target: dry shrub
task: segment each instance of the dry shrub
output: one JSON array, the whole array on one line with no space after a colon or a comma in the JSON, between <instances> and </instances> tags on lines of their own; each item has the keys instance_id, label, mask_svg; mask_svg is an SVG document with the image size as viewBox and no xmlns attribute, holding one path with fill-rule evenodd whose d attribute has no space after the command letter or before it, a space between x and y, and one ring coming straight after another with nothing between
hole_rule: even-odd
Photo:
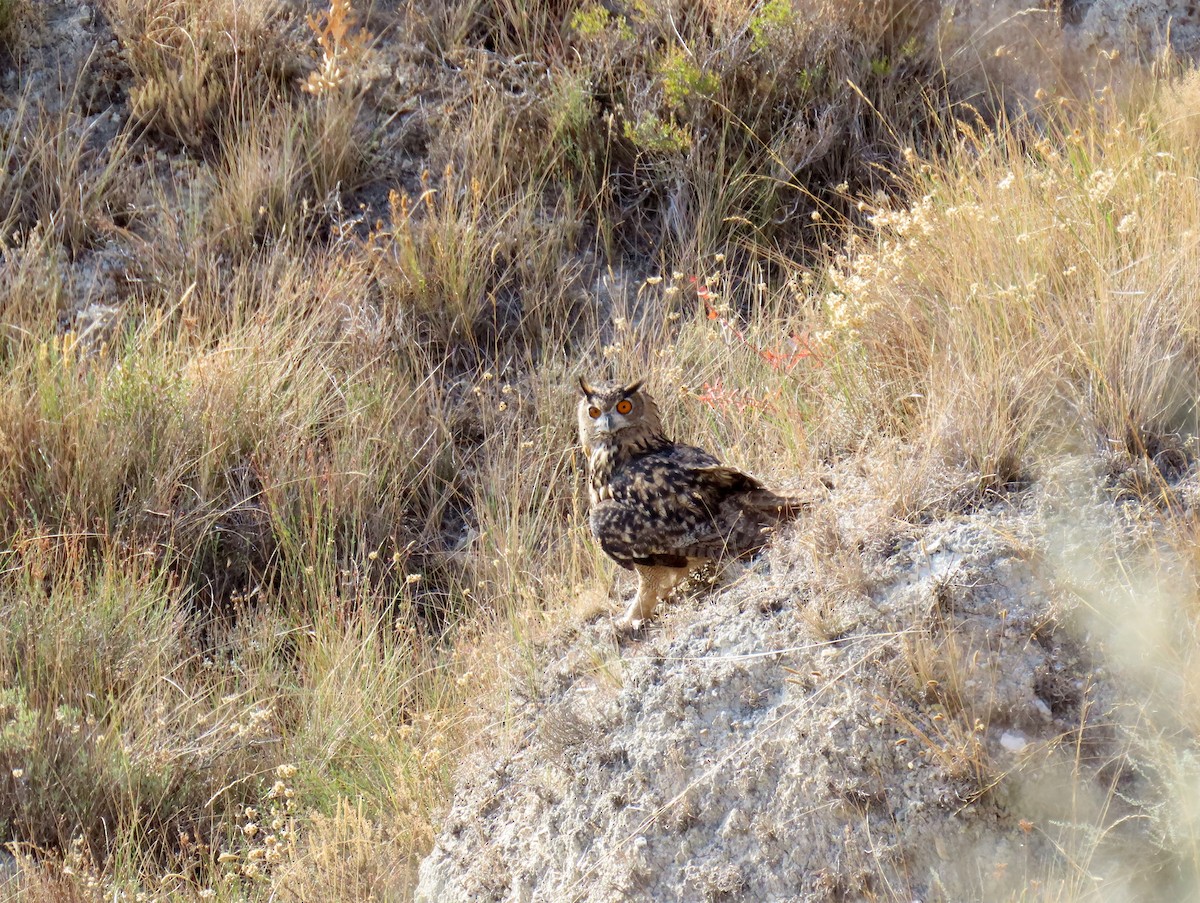
<instances>
[{"instance_id":1,"label":"dry shrub","mask_svg":"<svg viewBox=\"0 0 1200 903\"><path fill-rule=\"evenodd\" d=\"M153 556L114 554L97 566L84 537L33 536L5 556L0 591L0 665L6 688L0 695L0 792L6 835L36 855L41 867L26 871L27 888L58 885L94 894L161 874L161 887L189 897L200 888L222 886L244 895L287 886L293 893L336 877L364 890L401 896L410 888L417 858L429 840L428 823L452 773L442 746L458 741L454 725L466 684L446 680L438 666L439 646L405 624L386 596L359 599L359 607L343 606L332 582L307 587L326 604L309 606L300 598L231 627L213 624L200 644L187 616L182 586L153 573ZM370 799L370 813L346 807L346 798Z\"/></svg>"},{"instance_id":2,"label":"dry shrub","mask_svg":"<svg viewBox=\"0 0 1200 903\"><path fill-rule=\"evenodd\" d=\"M614 11L601 4L500 4L477 9L468 4L454 30L466 47L454 54L461 70L438 83L446 100L425 123L434 164L452 163L488 184L493 178L553 186L584 206L609 253L661 254L667 265L693 267L703 255L756 245L784 254L820 235L835 212L850 210L835 186L848 182L856 191L888 182L885 166L903 135L923 134L931 112L944 106L948 95L936 63L936 4L701 4L680 8L668 3L645 3ZM480 115L480 109L503 108L503 117Z\"/></svg>"},{"instance_id":3,"label":"dry shrub","mask_svg":"<svg viewBox=\"0 0 1200 903\"><path fill-rule=\"evenodd\" d=\"M441 355L467 354L467 363L515 348L533 350L546 343L561 343L589 325L575 301L571 257L575 213L564 205L547 211L536 194L510 195L499 185L486 183L448 167L437 182L426 172L422 177L420 195L392 192L389 201L389 217L368 237L368 251L387 311L404 341L431 342Z\"/></svg>"},{"instance_id":4,"label":"dry shrub","mask_svg":"<svg viewBox=\"0 0 1200 903\"><path fill-rule=\"evenodd\" d=\"M304 91L317 96L333 94L352 95L360 92L368 80L365 73L370 53L371 35L360 27L358 16L350 0L331 0L328 10L307 17L306 22L317 42L321 52L321 61L318 69L310 74L302 87Z\"/></svg>"},{"instance_id":5,"label":"dry shrub","mask_svg":"<svg viewBox=\"0 0 1200 903\"><path fill-rule=\"evenodd\" d=\"M125 51L134 82L129 92L133 116L163 136L195 150L212 142L214 129L230 118L268 98L275 97L302 72L301 39L280 0L197 2L193 0L106 0L107 11Z\"/></svg>"},{"instance_id":6,"label":"dry shrub","mask_svg":"<svg viewBox=\"0 0 1200 903\"><path fill-rule=\"evenodd\" d=\"M222 142L223 157L215 171L215 184L206 232L216 237L217 244L243 252L271 241L294 239L305 235L314 210L314 197L306 191L303 154L292 110L266 108L243 124L238 124Z\"/></svg>"},{"instance_id":7,"label":"dry shrub","mask_svg":"<svg viewBox=\"0 0 1200 903\"><path fill-rule=\"evenodd\" d=\"M360 188L371 167L371 143L369 131L361 127L357 114L362 101L324 98L300 101L297 105L267 106L245 122L236 123L221 142L222 152L213 172L212 200L203 229L215 248L227 248L238 255L253 254L263 246L308 239L322 231L337 228L347 218L341 208L342 196Z\"/></svg>"},{"instance_id":8,"label":"dry shrub","mask_svg":"<svg viewBox=\"0 0 1200 903\"><path fill-rule=\"evenodd\" d=\"M186 160L170 160L174 179L153 181L154 204L148 209L165 217L180 208L180 181L188 201L209 211L194 223L189 245L201 242L200 251L227 252L242 256L279 241L307 241L345 227L344 197L361 188L374 175L377 124L364 114L368 89L381 72L366 48L371 36L359 27L347 3L335 3L329 13L308 20L309 33L298 29L284 4L257 1L251 4L169 4L165 9L127 2L119 8L118 32L142 50L130 52L138 83L130 92L135 117L203 154L207 163L188 171ZM174 52L197 55L197 85L181 75L154 74L154 66L168 67ZM320 49L322 63L306 82L299 78L306 45ZM159 242L161 224L138 229L152 243Z\"/></svg>"},{"instance_id":9,"label":"dry shrub","mask_svg":"<svg viewBox=\"0 0 1200 903\"><path fill-rule=\"evenodd\" d=\"M85 527L106 542L120 536L151 544L195 586L220 599L249 586L269 563L289 563L291 553L308 558L307 544L319 534L321 556L328 538L371 549L435 546L450 503L463 489L449 462L453 438L418 361L412 369L392 369L379 358L387 341L369 332L375 321L363 306L364 269L339 256L309 265L279 253L265 271L257 260L238 267L224 282L186 289L166 318L150 309L144 322L129 316L124 339L92 352L73 333L26 348L12 362L0 406L12 415L5 428L5 445L13 451L1 471L11 528L29 519L67 531Z\"/></svg>"},{"instance_id":10,"label":"dry shrub","mask_svg":"<svg viewBox=\"0 0 1200 903\"><path fill-rule=\"evenodd\" d=\"M0 307L4 312L4 324L0 333L0 361L6 361L17 355L18 349L32 345L34 337L46 335L54 329L59 315L66 306L68 291L63 272L63 252L54 235L36 226L20 245L10 246L0 240ZM12 457L5 455L6 467Z\"/></svg>"},{"instance_id":11,"label":"dry shrub","mask_svg":"<svg viewBox=\"0 0 1200 903\"><path fill-rule=\"evenodd\" d=\"M344 193L349 194L361 188L374 174L376 136L361 122L362 96L351 95L334 98L321 98L303 109L299 117L299 128L308 189L318 204L328 204Z\"/></svg>"},{"instance_id":12,"label":"dry shrub","mask_svg":"<svg viewBox=\"0 0 1200 903\"><path fill-rule=\"evenodd\" d=\"M911 716L904 714L893 701L880 700L884 713L900 722L926 757L959 786L959 794L964 803L981 798L999 782L1000 776L988 753L986 737L994 706L996 674L991 673L967 640L956 632L948 616L939 610L930 623L909 631L902 639L903 662L900 679L909 685L906 691L922 703ZM934 586L935 606L942 604L936 597L954 591L946 586Z\"/></svg>"},{"instance_id":13,"label":"dry shrub","mask_svg":"<svg viewBox=\"0 0 1200 903\"><path fill-rule=\"evenodd\" d=\"M331 815L315 815L307 828L303 846L296 861L281 873L278 884L287 888L289 897L298 901L319 901L327 899L331 887L337 887L339 899L350 901L384 901L408 899L408 889L413 879L414 863L406 859L398 846L377 823L364 814L361 802L356 806L346 799L340 799Z\"/></svg>"},{"instance_id":14,"label":"dry shrub","mask_svg":"<svg viewBox=\"0 0 1200 903\"><path fill-rule=\"evenodd\" d=\"M375 81L390 74L375 58L371 49L372 35L363 28L350 0L332 0L328 11L307 18L307 24L322 53L318 69L310 74L302 89L316 100L305 106L299 118L308 181L317 203L326 202L339 191L353 191L365 181L370 167L374 136L362 123L366 94Z\"/></svg>"}]
</instances>

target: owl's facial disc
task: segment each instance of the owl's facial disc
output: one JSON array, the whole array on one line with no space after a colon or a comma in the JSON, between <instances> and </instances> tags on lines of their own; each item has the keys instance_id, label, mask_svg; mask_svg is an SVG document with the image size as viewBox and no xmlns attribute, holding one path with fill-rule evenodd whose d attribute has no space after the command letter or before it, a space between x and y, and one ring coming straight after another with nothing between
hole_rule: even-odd
<instances>
[{"instance_id":1,"label":"owl's facial disc","mask_svg":"<svg viewBox=\"0 0 1200 903\"><path fill-rule=\"evenodd\" d=\"M625 387L615 382L593 386L580 378L579 387L583 397L579 406L581 428L583 432L597 438L611 438L622 431L638 425L641 416L639 399L636 394L641 389L641 380Z\"/></svg>"}]
</instances>

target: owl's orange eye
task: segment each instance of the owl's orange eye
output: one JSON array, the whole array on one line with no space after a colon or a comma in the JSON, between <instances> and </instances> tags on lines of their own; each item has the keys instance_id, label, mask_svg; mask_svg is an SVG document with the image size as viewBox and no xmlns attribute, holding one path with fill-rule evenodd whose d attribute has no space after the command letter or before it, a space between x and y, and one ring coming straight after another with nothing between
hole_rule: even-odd
<instances>
[{"instance_id":1,"label":"owl's orange eye","mask_svg":"<svg viewBox=\"0 0 1200 903\"><path fill-rule=\"evenodd\" d=\"M588 413L591 418L594 419L598 418L600 416L601 412L597 407L593 406L588 408Z\"/></svg>"},{"instance_id":2,"label":"owl's orange eye","mask_svg":"<svg viewBox=\"0 0 1200 903\"><path fill-rule=\"evenodd\" d=\"M623 399L617 404L616 409L619 414L626 415L632 410L632 402L628 399Z\"/></svg>"}]
</instances>

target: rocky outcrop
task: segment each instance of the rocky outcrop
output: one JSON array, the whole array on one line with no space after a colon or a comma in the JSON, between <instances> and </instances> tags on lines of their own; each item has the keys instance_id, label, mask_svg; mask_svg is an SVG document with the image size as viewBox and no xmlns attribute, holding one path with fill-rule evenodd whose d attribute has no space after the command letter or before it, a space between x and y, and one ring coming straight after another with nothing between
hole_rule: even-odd
<instances>
[{"instance_id":1,"label":"rocky outcrop","mask_svg":"<svg viewBox=\"0 0 1200 903\"><path fill-rule=\"evenodd\" d=\"M1077 486L1055 502L1042 487L982 506L878 533L883 520L840 492L800 530L720 591L677 602L642 639L616 641L606 619L587 625L570 642L543 650L547 666L537 695L524 699L512 729L512 747L468 763L434 850L422 867L419 901L1003 899L1072 871L1063 851L1082 845L1090 849L1089 878L1161 889L1162 874L1128 867L1132 859L1161 862L1165 854L1153 831L1125 816L1155 804L1153 769L1135 761L1121 720L1146 702L1140 687L1104 656L1097 626L1079 613L1103 608L1084 587L1101 537L1132 536L1125 512L1102 487L1080 507Z\"/></svg>"},{"instance_id":2,"label":"rocky outcrop","mask_svg":"<svg viewBox=\"0 0 1200 903\"><path fill-rule=\"evenodd\" d=\"M1080 19L1077 36L1087 46L1098 48L1110 53L1114 50L1133 60L1156 60L1167 50L1178 55L1194 59L1200 52L1200 7L1189 0L1094 0L1087 4L1080 4Z\"/></svg>"}]
</instances>

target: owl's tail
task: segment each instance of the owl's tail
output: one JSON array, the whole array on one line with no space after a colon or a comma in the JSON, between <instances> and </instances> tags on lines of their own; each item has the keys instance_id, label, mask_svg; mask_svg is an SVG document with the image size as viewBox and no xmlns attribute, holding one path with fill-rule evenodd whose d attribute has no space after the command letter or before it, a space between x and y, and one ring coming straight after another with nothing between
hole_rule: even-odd
<instances>
[{"instance_id":1,"label":"owl's tail","mask_svg":"<svg viewBox=\"0 0 1200 903\"><path fill-rule=\"evenodd\" d=\"M729 500L732 510L726 509L728 513L724 519L727 526L724 538L724 553L737 557L753 555L766 546L778 529L796 517L811 506L811 501L783 496L761 487L741 493Z\"/></svg>"},{"instance_id":2,"label":"owl's tail","mask_svg":"<svg viewBox=\"0 0 1200 903\"><path fill-rule=\"evenodd\" d=\"M724 497L720 504L721 510L716 519L724 528L724 553L739 557L755 553L765 546L777 528L792 520L812 507L812 500L808 499L781 495L766 488L758 480L735 469L719 465L702 469L709 483L720 488Z\"/></svg>"},{"instance_id":3,"label":"owl's tail","mask_svg":"<svg viewBox=\"0 0 1200 903\"><path fill-rule=\"evenodd\" d=\"M812 500L793 497L782 496L764 488L742 494L739 498L740 506L745 513L764 526L774 526L781 525L795 518L812 506Z\"/></svg>"},{"instance_id":4,"label":"owl's tail","mask_svg":"<svg viewBox=\"0 0 1200 903\"><path fill-rule=\"evenodd\" d=\"M739 556L752 554L762 549L778 529L813 507L816 497L799 497L782 495L759 485L738 495L737 501L741 516L736 519L736 526L730 537L729 547ZM827 491L834 487L831 481L821 477L821 483Z\"/></svg>"}]
</instances>

